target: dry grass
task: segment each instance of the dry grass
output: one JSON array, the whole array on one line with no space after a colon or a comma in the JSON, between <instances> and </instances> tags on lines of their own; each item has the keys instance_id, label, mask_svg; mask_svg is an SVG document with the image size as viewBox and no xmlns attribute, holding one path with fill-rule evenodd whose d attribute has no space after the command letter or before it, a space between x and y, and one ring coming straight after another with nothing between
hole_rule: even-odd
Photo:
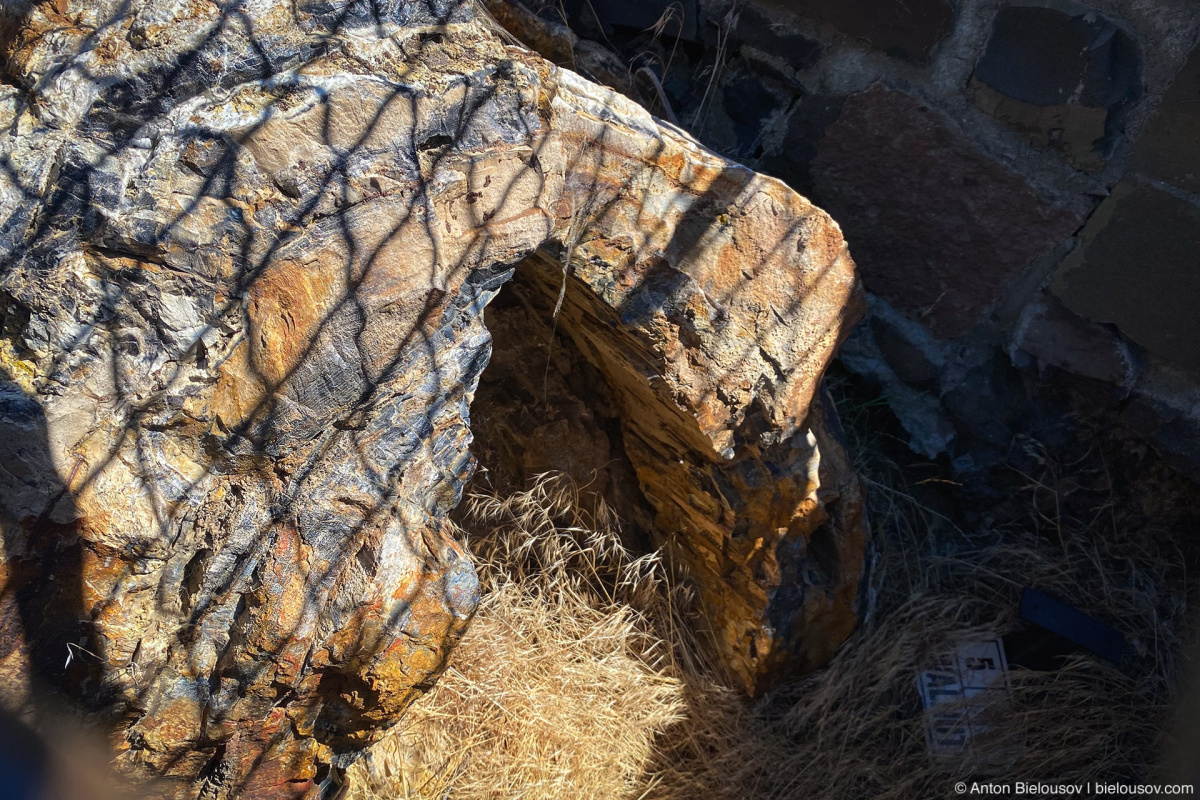
<instances>
[{"instance_id":1,"label":"dry grass","mask_svg":"<svg viewBox=\"0 0 1200 800\"><path fill-rule=\"evenodd\" d=\"M484 587L484 597L473 625L436 688L411 711L403 725L350 770L348 800L402 797L637 797L643 773L653 757L656 739L687 716L682 686L664 641L654 633L654 619L670 616L672 599L656 556L633 558L621 543L619 531L601 504L597 519L581 512L574 486L564 479L546 476L527 492L500 499L477 496L470 499L471 526L487 533L470 539Z\"/></svg>"},{"instance_id":2,"label":"dry grass","mask_svg":"<svg viewBox=\"0 0 1200 800\"><path fill-rule=\"evenodd\" d=\"M1061 782L1144 777L1157 752L1170 696L1171 663L1179 651L1182 605L1169 589L1179 585L1182 557L1156 537L1132 530L1091 538L1038 511L1028 526L970 536L912 499L893 464L861 463L870 485L876 542L868 618L825 670L752 703L730 688L703 655L686 594L653 555L635 558L622 545L618 526L602 507L594 519L581 513L575 488L562 479L544 475L530 491L505 498L473 497L467 526L486 591L478 616L438 686L415 706L408 719L348 772L347 800L391 798L904 798L946 796L954 780L971 776L971 763L1006 763L996 777ZM1123 669L1080 655L1053 672L1012 671L1013 702L991 709L993 726L1007 735L979 745L976 760L943 767L929 761L915 676L920 668L961 641L990 639L1012 628L1020 589L1028 584L1059 595L1122 629L1134 651ZM858 442L859 452L873 454L871 443Z\"/></svg>"}]
</instances>

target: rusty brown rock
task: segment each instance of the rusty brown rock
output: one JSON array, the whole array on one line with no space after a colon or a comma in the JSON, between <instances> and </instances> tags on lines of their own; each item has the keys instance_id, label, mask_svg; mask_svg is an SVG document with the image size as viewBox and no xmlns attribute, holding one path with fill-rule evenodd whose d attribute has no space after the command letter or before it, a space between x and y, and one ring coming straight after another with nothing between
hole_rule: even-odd
<instances>
[{"instance_id":1,"label":"rusty brown rock","mask_svg":"<svg viewBox=\"0 0 1200 800\"><path fill-rule=\"evenodd\" d=\"M570 28L562 24L543 19L535 14L517 0L485 0L485 7L499 25L525 45L546 59L560 65L572 66L579 39Z\"/></svg>"},{"instance_id":2,"label":"rusty brown rock","mask_svg":"<svg viewBox=\"0 0 1200 800\"><path fill-rule=\"evenodd\" d=\"M825 366L862 303L844 240L831 218L781 184L717 157L624 98L499 40L465 3L249 3L223 16L213 4L53 1L6 8L1 39L10 82L0 88L0 153L8 169L0 180L3 459L0 684L6 704L20 706L48 686L108 725L120 769L170 779L177 797L314 797L331 769L349 762L433 683L478 602L474 571L445 518L472 472L470 403L491 348L481 311L521 262L556 300L566 281L561 323L618 397L631 462L655 514L654 531L696 578L722 654L749 690L762 689L775 673L819 665L853 626L863 538L855 480L813 399Z\"/></svg>"}]
</instances>

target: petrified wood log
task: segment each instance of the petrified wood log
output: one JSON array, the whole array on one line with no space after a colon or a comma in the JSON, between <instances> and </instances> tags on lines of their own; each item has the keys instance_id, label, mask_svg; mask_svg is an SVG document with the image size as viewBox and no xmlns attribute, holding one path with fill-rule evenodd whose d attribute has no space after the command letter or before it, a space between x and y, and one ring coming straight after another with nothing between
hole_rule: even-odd
<instances>
[{"instance_id":1,"label":"petrified wood log","mask_svg":"<svg viewBox=\"0 0 1200 800\"><path fill-rule=\"evenodd\" d=\"M813 396L828 361L862 302L839 227L787 187L720 158L619 95L502 42L468 4L450 0L209 2L48 0L6 5L0 16L5 82L0 84L1 438L0 695L15 708L52 689L107 725L121 769L170 779L178 797L290 797L315 793L329 766L351 760L435 680L479 599L473 567L445 521L472 472L470 401L491 349L482 311L520 262L560 307L561 323L620 399L629 457L655 514L655 534L695 578L722 657L752 692L783 671L818 666L852 629L864 543L856 481Z\"/></svg>"}]
</instances>

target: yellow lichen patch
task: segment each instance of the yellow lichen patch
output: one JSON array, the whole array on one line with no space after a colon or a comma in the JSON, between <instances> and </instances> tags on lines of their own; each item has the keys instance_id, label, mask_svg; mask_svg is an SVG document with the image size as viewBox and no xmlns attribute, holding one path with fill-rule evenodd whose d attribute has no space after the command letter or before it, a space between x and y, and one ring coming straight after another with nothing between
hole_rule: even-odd
<instances>
[{"instance_id":1,"label":"yellow lichen patch","mask_svg":"<svg viewBox=\"0 0 1200 800\"><path fill-rule=\"evenodd\" d=\"M37 368L34 362L22 359L17 354L10 340L6 338L0 338L0 368L6 377L18 385L26 394L33 395L36 391L35 381L38 376Z\"/></svg>"}]
</instances>

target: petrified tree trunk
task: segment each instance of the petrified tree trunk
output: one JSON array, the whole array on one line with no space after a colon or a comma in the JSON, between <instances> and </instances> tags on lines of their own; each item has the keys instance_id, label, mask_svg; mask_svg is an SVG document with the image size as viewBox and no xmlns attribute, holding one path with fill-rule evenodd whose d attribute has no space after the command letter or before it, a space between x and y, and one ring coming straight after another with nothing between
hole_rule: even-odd
<instances>
[{"instance_id":1,"label":"petrified tree trunk","mask_svg":"<svg viewBox=\"0 0 1200 800\"><path fill-rule=\"evenodd\" d=\"M327 765L349 761L435 680L479 599L473 568L445 522L472 470L469 404L491 347L481 310L522 260L561 306L562 324L620 398L629 455L656 515L655 532L695 577L723 657L752 691L779 668L818 666L852 627L863 540L854 478L812 401L824 368L861 301L838 226L786 186L719 158L618 95L498 40L467 6L447 1L245 3L230 11L205 3L50 0L4 9L0 37L9 84L0 85L0 224L3 392L0 691L11 706L50 686L107 722L123 770L174 779L178 796L296 796L314 793Z\"/></svg>"}]
</instances>

